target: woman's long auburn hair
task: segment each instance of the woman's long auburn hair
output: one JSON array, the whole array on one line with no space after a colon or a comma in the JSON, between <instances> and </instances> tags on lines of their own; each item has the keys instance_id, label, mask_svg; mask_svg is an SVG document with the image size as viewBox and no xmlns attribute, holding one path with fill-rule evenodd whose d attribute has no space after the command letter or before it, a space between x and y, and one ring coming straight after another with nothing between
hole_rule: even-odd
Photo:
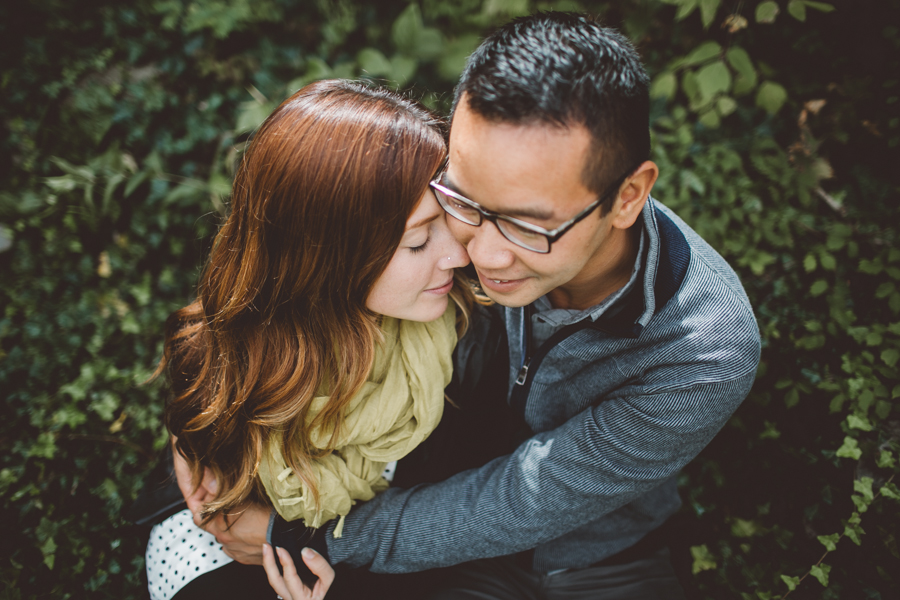
<instances>
[{"instance_id":1,"label":"woman's long auburn hair","mask_svg":"<svg viewBox=\"0 0 900 600\"><path fill-rule=\"evenodd\" d=\"M428 182L446 157L444 123L420 106L393 93L338 79L308 85L285 101L262 124L249 145L234 179L230 215L218 233L200 282L197 300L171 315L167 322L164 354L156 373L168 373L170 394L165 413L166 426L177 439L176 448L191 464L195 482L201 480L203 467L209 467L217 477L219 494L204 510L205 518L232 512L247 500L264 501L266 495L256 474L271 435L281 434L283 454L290 466L317 495L309 464L330 451L312 446L309 433L314 426L340 428L344 409L365 381L373 365L376 344L381 340L377 315L365 307L367 296L399 246L407 221L428 188ZM456 285L452 296L466 319L472 296L466 285ZM326 392L331 402L306 426L310 400Z\"/></svg>"}]
</instances>

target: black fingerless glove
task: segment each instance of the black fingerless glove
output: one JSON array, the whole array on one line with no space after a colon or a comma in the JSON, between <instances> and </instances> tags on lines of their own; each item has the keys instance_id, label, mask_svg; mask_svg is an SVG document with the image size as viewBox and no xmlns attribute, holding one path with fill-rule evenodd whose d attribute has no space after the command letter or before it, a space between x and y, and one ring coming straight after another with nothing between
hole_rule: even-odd
<instances>
[{"instance_id":1,"label":"black fingerless glove","mask_svg":"<svg viewBox=\"0 0 900 600\"><path fill-rule=\"evenodd\" d=\"M330 562L326 542L326 533L329 522L316 529L306 527L301 520L289 522L285 520L273 510L273 516L270 522L268 540L273 547L281 547L288 551L295 564L297 572L301 579L308 587L312 588L318 578L309 569L303 561L301 551L307 547L312 548Z\"/></svg>"}]
</instances>

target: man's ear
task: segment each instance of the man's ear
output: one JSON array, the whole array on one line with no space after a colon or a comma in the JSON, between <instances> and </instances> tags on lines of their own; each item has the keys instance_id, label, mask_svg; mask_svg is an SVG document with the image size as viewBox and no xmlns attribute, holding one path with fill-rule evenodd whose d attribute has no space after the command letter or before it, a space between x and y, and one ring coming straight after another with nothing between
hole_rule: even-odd
<instances>
[{"instance_id":1,"label":"man's ear","mask_svg":"<svg viewBox=\"0 0 900 600\"><path fill-rule=\"evenodd\" d=\"M612 226L621 229L627 229L635 223L641 212L659 175L659 169L653 161L644 161L621 186L612 210Z\"/></svg>"}]
</instances>

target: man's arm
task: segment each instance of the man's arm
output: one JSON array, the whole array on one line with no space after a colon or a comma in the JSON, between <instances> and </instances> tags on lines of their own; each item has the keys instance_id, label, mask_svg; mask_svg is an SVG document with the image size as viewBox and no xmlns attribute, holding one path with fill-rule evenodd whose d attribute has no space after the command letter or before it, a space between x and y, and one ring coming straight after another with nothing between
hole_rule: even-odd
<instances>
[{"instance_id":1,"label":"man's arm","mask_svg":"<svg viewBox=\"0 0 900 600\"><path fill-rule=\"evenodd\" d=\"M474 559L509 554L535 547L612 512L673 476L711 440L749 391L755 375L755 368L725 382L703 383L659 393L628 395L627 389L570 419L557 429L535 435L508 456L501 457L480 468L466 471L438 484L419 486L406 490L390 489L356 508L347 516L341 539L325 536L331 563L345 562L353 566L369 565L375 572L408 572L460 563ZM273 539L281 534L277 521Z\"/></svg>"}]
</instances>

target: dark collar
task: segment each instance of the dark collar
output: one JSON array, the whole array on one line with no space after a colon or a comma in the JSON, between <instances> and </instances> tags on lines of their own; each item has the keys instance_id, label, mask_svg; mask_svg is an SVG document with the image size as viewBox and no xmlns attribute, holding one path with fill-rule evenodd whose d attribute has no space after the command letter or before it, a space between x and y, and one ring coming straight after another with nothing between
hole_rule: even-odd
<instances>
[{"instance_id":1,"label":"dark collar","mask_svg":"<svg viewBox=\"0 0 900 600\"><path fill-rule=\"evenodd\" d=\"M659 312L674 296L682 284L687 271L690 258L690 248L684 235L675 223L662 211L655 208L652 200L648 200L651 213L651 220L655 222L659 243L658 257L653 285L654 313ZM627 295L619 300L623 308L609 317L602 316L588 326L615 336L635 338L643 331L643 325L638 321L647 309L646 295L643 285L635 285ZM645 263L644 269L651 267Z\"/></svg>"}]
</instances>

